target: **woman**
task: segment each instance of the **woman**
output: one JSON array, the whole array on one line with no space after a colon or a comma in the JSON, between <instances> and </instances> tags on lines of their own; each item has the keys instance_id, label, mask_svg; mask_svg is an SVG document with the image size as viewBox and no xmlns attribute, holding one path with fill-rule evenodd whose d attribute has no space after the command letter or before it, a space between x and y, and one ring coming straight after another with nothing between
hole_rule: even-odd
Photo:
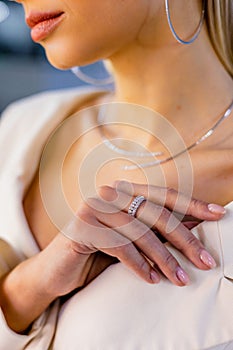
<instances>
[{"instance_id":1,"label":"woman","mask_svg":"<svg viewBox=\"0 0 233 350\"><path fill-rule=\"evenodd\" d=\"M10 260L8 272L1 280L1 349L65 349L73 349L233 349L232 313L229 305L232 301L232 236L231 232L233 188L232 183L232 109L233 75L232 50L232 1L162 1L101 1L95 4L90 1L39 1L23 0L27 23L32 29L32 38L44 47L49 61L56 67L64 69L106 59L110 62L116 85L114 93L97 90L90 90L47 93L16 103L7 109L2 121L1 142L8 150L1 160L5 170L1 176L1 234L17 251L20 263ZM99 275L108 265L117 262L116 258L124 264L114 264ZM206 219L191 232L189 228ZM159 234L168 242L164 245L159 239ZM176 211L185 217L178 217ZM14 139L9 137L14 131Z\"/></svg>"}]
</instances>

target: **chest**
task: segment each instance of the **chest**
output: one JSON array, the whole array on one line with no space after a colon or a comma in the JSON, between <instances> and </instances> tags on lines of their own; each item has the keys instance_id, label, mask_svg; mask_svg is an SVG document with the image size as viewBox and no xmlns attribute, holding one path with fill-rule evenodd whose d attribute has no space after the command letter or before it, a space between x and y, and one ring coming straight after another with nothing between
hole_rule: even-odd
<instances>
[{"instance_id":1,"label":"chest","mask_svg":"<svg viewBox=\"0 0 233 350\"><path fill-rule=\"evenodd\" d=\"M123 179L132 182L174 188L191 196L210 202L214 202L224 205L233 199L233 167L226 166L229 156L228 152L194 152L189 155L184 155L162 165L126 171L122 168L129 164L128 160L115 154L100 143L94 133L87 136L73 146L65 156L60 157L57 149L50 153L48 159L45 158L44 163L34 178L24 200L24 210L30 227L40 247L44 248L74 215L82 201L89 197L96 195L96 189L102 185L112 185L115 180Z\"/></svg>"}]
</instances>

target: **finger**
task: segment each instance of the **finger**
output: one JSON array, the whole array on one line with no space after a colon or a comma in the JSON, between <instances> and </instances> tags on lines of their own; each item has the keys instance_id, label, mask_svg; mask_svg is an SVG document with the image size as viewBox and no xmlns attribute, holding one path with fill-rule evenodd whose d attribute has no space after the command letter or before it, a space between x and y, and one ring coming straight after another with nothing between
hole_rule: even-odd
<instances>
[{"instance_id":1,"label":"finger","mask_svg":"<svg viewBox=\"0 0 233 350\"><path fill-rule=\"evenodd\" d=\"M170 211L155 204L148 200L142 203L138 209L137 214L137 218L147 226L153 230L157 231L168 241L178 249L197 267L203 270L213 268L217 265L214 259L205 249L202 243L191 233L189 229L182 224ZM109 199L117 198L114 202L115 206L122 209L123 211L127 212L127 208L123 205L129 202L130 195L119 191L117 197L116 192L113 188L106 188L102 190L102 195ZM135 237L137 240L139 237Z\"/></svg>"},{"instance_id":2,"label":"finger","mask_svg":"<svg viewBox=\"0 0 233 350\"><path fill-rule=\"evenodd\" d=\"M204 247L200 240L195 237L190 230L186 227L173 215L166 208L162 208L149 201L141 205L137 213L137 218L153 230L158 230L160 234L180 251L197 267L204 270L216 267L216 262L209 252Z\"/></svg>"},{"instance_id":3,"label":"finger","mask_svg":"<svg viewBox=\"0 0 233 350\"><path fill-rule=\"evenodd\" d=\"M178 212L184 214L191 215L194 217L204 220L216 220L221 218L226 212L225 208L217 204L210 204L204 201L191 198L182 193L180 193L173 189L164 187L149 185L130 183L126 181L117 181L113 184L117 191L125 192L132 196L142 195L147 198L151 201L159 205Z\"/></svg>"},{"instance_id":4,"label":"finger","mask_svg":"<svg viewBox=\"0 0 233 350\"><path fill-rule=\"evenodd\" d=\"M64 234L76 242L75 251L81 254L89 254L99 250L122 261L125 265L135 272L139 276L149 283L158 283L160 279L159 275L144 257L139 252L128 238L111 228L101 223L90 211L87 214L85 209L79 212L79 217L66 227L63 233Z\"/></svg>"},{"instance_id":5,"label":"finger","mask_svg":"<svg viewBox=\"0 0 233 350\"><path fill-rule=\"evenodd\" d=\"M116 232L109 227L107 227L97 220L96 216L90 210L88 212L85 210L79 211L76 215L76 219L72 220L69 224L64 227L61 232L67 237L76 243L75 248L76 252L82 254L87 254L94 253L100 249L102 252L102 248L107 248L118 247L126 245L130 243L130 240Z\"/></svg>"},{"instance_id":6,"label":"finger","mask_svg":"<svg viewBox=\"0 0 233 350\"><path fill-rule=\"evenodd\" d=\"M149 263L147 259L141 254L140 253L132 243L127 244L129 245L125 245L120 247L103 249L102 251L109 255L117 257L123 264L133 271L137 275L144 280L149 283L159 283L160 279L159 274Z\"/></svg>"},{"instance_id":7,"label":"finger","mask_svg":"<svg viewBox=\"0 0 233 350\"><path fill-rule=\"evenodd\" d=\"M177 261L168 250L160 241L156 236L145 224L123 212L109 209L112 205L106 203L97 198L91 199L92 207L99 208L99 210L94 208L94 214L101 223L113 229L125 237L130 241L134 243L134 246L159 267L159 268L170 281L176 285L183 286L189 282L189 278L186 272L182 269Z\"/></svg>"}]
</instances>

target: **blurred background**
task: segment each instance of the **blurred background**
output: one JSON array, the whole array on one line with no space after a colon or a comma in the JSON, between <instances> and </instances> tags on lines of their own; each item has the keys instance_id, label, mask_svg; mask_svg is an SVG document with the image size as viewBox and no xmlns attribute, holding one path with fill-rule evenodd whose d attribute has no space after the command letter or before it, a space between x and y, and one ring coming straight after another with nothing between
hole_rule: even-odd
<instances>
[{"instance_id":1,"label":"blurred background","mask_svg":"<svg viewBox=\"0 0 233 350\"><path fill-rule=\"evenodd\" d=\"M22 6L16 3L5 0L0 0L0 113L11 102L21 98L41 91L53 89L59 89L69 87L76 87L85 83L77 78L71 71L61 71L54 68L47 62L43 48L31 40L30 34L30 30L25 23L24 16L24 12ZM97 70L93 65L84 69L91 70L91 74ZM8 12L8 17L4 20ZM97 76L102 73L97 72Z\"/></svg>"}]
</instances>

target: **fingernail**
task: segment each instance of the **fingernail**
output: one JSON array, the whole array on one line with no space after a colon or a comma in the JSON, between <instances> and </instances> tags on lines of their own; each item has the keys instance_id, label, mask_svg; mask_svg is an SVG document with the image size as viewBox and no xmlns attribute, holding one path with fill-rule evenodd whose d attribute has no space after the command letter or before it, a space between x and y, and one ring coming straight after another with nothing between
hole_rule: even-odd
<instances>
[{"instance_id":1,"label":"fingernail","mask_svg":"<svg viewBox=\"0 0 233 350\"><path fill-rule=\"evenodd\" d=\"M224 214L226 213L226 209L223 207L219 205L215 204L212 204L212 203L208 205L208 208L211 213L218 214Z\"/></svg>"},{"instance_id":2,"label":"fingernail","mask_svg":"<svg viewBox=\"0 0 233 350\"><path fill-rule=\"evenodd\" d=\"M176 271L176 275L179 280L184 284L187 285L190 281L189 277L185 271L180 267L178 267Z\"/></svg>"},{"instance_id":3,"label":"fingernail","mask_svg":"<svg viewBox=\"0 0 233 350\"><path fill-rule=\"evenodd\" d=\"M153 282L155 283L159 283L160 282L160 278L157 272L153 270L150 272L150 277Z\"/></svg>"},{"instance_id":4,"label":"fingernail","mask_svg":"<svg viewBox=\"0 0 233 350\"><path fill-rule=\"evenodd\" d=\"M216 263L213 257L205 250L203 250L200 255L200 258L203 263L207 266L211 268L215 268L217 264Z\"/></svg>"}]
</instances>

